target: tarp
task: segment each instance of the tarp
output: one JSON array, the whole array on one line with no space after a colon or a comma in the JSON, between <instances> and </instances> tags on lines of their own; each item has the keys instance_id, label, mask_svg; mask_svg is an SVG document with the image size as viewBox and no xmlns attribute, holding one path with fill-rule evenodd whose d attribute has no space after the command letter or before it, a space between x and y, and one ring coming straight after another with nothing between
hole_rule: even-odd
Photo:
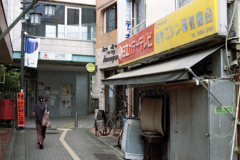
<instances>
[{"instance_id":1,"label":"tarp","mask_svg":"<svg viewBox=\"0 0 240 160\"><path fill-rule=\"evenodd\" d=\"M154 64L133 70L132 70L118 74L102 80L106 85L113 85L144 84L155 83L173 81L189 79L188 71L184 69L186 68L184 67L191 67L209 55L214 52L222 46L223 45L217 45L204 50L200 50L188 54L184 54L179 56L173 57L167 60Z\"/></svg>"}]
</instances>

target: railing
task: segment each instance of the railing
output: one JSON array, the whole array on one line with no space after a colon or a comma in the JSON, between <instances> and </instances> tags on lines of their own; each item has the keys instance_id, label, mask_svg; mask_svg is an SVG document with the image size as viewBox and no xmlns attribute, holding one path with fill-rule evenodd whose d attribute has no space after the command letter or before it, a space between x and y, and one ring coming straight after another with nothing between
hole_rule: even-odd
<instances>
[{"instance_id":1,"label":"railing","mask_svg":"<svg viewBox=\"0 0 240 160\"><path fill-rule=\"evenodd\" d=\"M132 28L130 32L131 36L139 32L145 28L146 28L146 20L143 21L133 28Z\"/></svg>"}]
</instances>

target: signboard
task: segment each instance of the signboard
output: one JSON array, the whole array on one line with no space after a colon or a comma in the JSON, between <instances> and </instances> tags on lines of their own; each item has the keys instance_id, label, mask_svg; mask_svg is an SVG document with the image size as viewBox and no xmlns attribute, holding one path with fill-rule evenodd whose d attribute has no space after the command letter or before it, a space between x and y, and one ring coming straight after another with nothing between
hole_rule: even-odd
<instances>
[{"instance_id":1,"label":"signboard","mask_svg":"<svg viewBox=\"0 0 240 160\"><path fill-rule=\"evenodd\" d=\"M39 49L39 45L40 39L39 38L29 37L25 37L25 55L24 66L27 67L37 68L38 58Z\"/></svg>"},{"instance_id":2,"label":"signboard","mask_svg":"<svg viewBox=\"0 0 240 160\"><path fill-rule=\"evenodd\" d=\"M118 56L119 66L131 65L140 62L142 63L145 59L157 59L165 54L176 53L175 51L180 51L183 46L186 48L192 47L198 44L209 42L210 40L213 44L216 40L221 39L227 35L227 5L225 1L219 0L194 0L188 4L169 15L165 17L122 42L118 44Z\"/></svg>"},{"instance_id":3,"label":"signboard","mask_svg":"<svg viewBox=\"0 0 240 160\"><path fill-rule=\"evenodd\" d=\"M45 52L41 52L40 55L40 59L45 60L53 60L68 61L72 61L72 54L68 53L55 53Z\"/></svg>"},{"instance_id":4,"label":"signboard","mask_svg":"<svg viewBox=\"0 0 240 160\"><path fill-rule=\"evenodd\" d=\"M118 44L118 56L119 66L121 66L127 63L129 63L133 61L139 60L151 55L154 54L154 24L150 26L139 32L139 33L134 35L122 42Z\"/></svg>"},{"instance_id":5,"label":"signboard","mask_svg":"<svg viewBox=\"0 0 240 160\"><path fill-rule=\"evenodd\" d=\"M131 16L132 8L132 0L124 0L126 1L126 5L125 14L126 14L125 19L125 25L126 29L125 38L129 38L130 36L130 31L132 26L131 22L132 24L132 14Z\"/></svg>"},{"instance_id":6,"label":"signboard","mask_svg":"<svg viewBox=\"0 0 240 160\"><path fill-rule=\"evenodd\" d=\"M230 106L225 107L226 108L226 110L220 107L215 107L215 113L227 113L227 111L230 113L233 113L233 107ZM227 111L226 111L227 110Z\"/></svg>"},{"instance_id":7,"label":"signboard","mask_svg":"<svg viewBox=\"0 0 240 160\"><path fill-rule=\"evenodd\" d=\"M92 63L88 63L86 66L87 71L90 72L94 72L95 70L95 65Z\"/></svg>"},{"instance_id":8,"label":"signboard","mask_svg":"<svg viewBox=\"0 0 240 160\"><path fill-rule=\"evenodd\" d=\"M18 92L17 95L17 111L18 123L18 127L25 127L25 122L24 107L24 93L22 92Z\"/></svg>"},{"instance_id":9,"label":"signboard","mask_svg":"<svg viewBox=\"0 0 240 160\"><path fill-rule=\"evenodd\" d=\"M154 47L155 45L154 51L156 54L187 44L204 38L218 33L218 0L195 0L184 7L174 12L166 17L155 23L154 28Z\"/></svg>"}]
</instances>

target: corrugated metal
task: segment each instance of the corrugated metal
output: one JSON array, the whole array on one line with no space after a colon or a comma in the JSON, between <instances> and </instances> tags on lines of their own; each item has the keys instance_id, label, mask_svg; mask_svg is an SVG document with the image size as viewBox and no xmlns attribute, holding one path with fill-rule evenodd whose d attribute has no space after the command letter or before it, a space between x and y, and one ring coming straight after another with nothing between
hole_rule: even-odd
<instances>
[{"instance_id":1,"label":"corrugated metal","mask_svg":"<svg viewBox=\"0 0 240 160\"><path fill-rule=\"evenodd\" d=\"M193 160L191 159L198 160L222 160L229 159L230 157L231 146L230 145L232 134L225 138L224 136L228 135L231 130L232 120L230 116L226 113L215 113L215 109L218 105L216 102L203 86L198 86L198 87L186 89L181 89L169 91L170 101L170 139L169 143L170 147L169 159L174 160ZM228 80L209 80L208 85L210 90L219 100L224 106L233 106L233 113L236 105L235 98L236 100L235 91L235 83ZM221 134L219 128L219 116L220 118ZM237 158L237 154L235 152L234 160Z\"/></svg>"}]
</instances>

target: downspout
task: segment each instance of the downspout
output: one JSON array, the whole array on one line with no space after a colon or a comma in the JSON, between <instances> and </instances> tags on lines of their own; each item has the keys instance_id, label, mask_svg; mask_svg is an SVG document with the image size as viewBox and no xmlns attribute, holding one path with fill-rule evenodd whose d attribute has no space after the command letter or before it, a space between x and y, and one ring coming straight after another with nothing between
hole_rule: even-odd
<instances>
[{"instance_id":1,"label":"downspout","mask_svg":"<svg viewBox=\"0 0 240 160\"><path fill-rule=\"evenodd\" d=\"M237 87L239 88L238 95L237 103L236 112L234 126L233 134L232 141L231 155L230 160L234 159L233 158L233 153L235 140L236 128L238 123L238 119L239 105L240 91L240 86Z\"/></svg>"},{"instance_id":2,"label":"downspout","mask_svg":"<svg viewBox=\"0 0 240 160\"><path fill-rule=\"evenodd\" d=\"M191 69L191 68L187 66L186 65L185 70L187 70L199 81L202 85L211 95L220 106L223 110L224 109L234 120L233 114L232 116L229 112L222 104L213 94L212 92L211 94L211 92L205 85L197 76Z\"/></svg>"},{"instance_id":3,"label":"downspout","mask_svg":"<svg viewBox=\"0 0 240 160\"><path fill-rule=\"evenodd\" d=\"M33 7L37 2L39 0L33 0L31 4L20 14L8 28L0 35L0 40L4 37L5 37L8 32L9 34L9 32L18 22L29 10L33 8Z\"/></svg>"}]
</instances>

